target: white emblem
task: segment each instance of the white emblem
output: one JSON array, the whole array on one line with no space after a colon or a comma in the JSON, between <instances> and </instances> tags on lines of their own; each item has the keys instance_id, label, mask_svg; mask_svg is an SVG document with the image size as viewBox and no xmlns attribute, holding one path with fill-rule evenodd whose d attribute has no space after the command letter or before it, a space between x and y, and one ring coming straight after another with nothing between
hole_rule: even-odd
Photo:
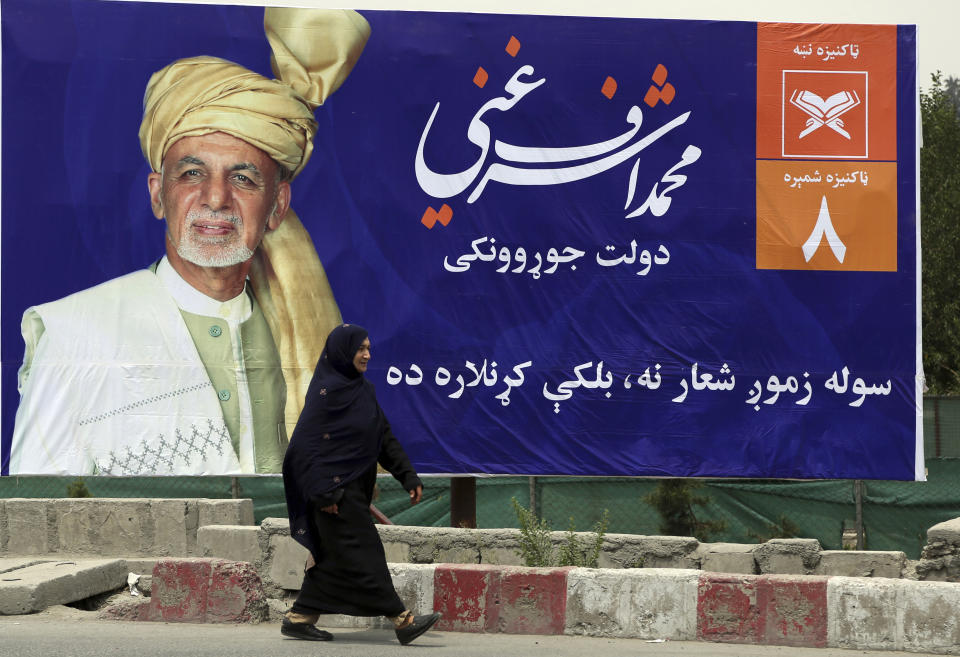
<instances>
[{"instance_id":1,"label":"white emblem","mask_svg":"<svg viewBox=\"0 0 960 657\"><path fill-rule=\"evenodd\" d=\"M860 104L860 99L855 90L837 92L825 100L815 93L808 90L795 90L791 94L790 103L810 116L806 123L807 128L798 135L801 139L825 125L849 140L851 136L844 128L844 123L839 117Z\"/></svg>"}]
</instances>

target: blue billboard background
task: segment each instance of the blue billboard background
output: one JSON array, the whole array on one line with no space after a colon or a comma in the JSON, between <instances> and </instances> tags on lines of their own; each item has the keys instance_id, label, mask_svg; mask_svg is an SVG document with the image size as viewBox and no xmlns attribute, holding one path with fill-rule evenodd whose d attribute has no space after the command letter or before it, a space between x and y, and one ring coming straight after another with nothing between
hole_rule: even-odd
<instances>
[{"instance_id":1,"label":"blue billboard background","mask_svg":"<svg viewBox=\"0 0 960 657\"><path fill-rule=\"evenodd\" d=\"M897 272L761 270L756 268L757 24L751 23L361 11L373 27L370 42L349 80L316 114L320 125L312 161L293 185L293 207L310 231L345 320L367 326L374 347L369 376L397 435L422 473L456 473L912 479L923 474L918 462L915 32L898 29L897 132ZM17 403L17 370L24 354L19 321L24 310L151 264L163 254L163 224L153 218L147 199L147 166L137 140L143 90L151 73L177 58L203 54L221 56L271 77L261 8L169 4L3 0L2 269L2 461L6 470ZM563 184L528 184L567 174L560 170L621 152L651 133L648 143L619 162ZM423 167L440 174L467 173L449 184L449 198L428 191L416 173L420 142ZM558 162L517 163L529 149L593 147L593 151L557 152ZM643 103L652 84L663 90L667 81L676 92L671 102ZM850 372L843 394L830 381Z\"/></svg>"}]
</instances>

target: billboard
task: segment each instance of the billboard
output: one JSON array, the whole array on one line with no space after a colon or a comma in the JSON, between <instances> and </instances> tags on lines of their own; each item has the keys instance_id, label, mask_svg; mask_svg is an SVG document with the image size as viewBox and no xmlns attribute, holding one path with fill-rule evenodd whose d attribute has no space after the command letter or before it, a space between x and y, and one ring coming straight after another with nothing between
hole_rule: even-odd
<instances>
[{"instance_id":1,"label":"billboard","mask_svg":"<svg viewBox=\"0 0 960 657\"><path fill-rule=\"evenodd\" d=\"M421 473L922 479L918 245L916 32L913 26L797 24L376 11L361 11L373 30L365 50L343 87L318 109L313 159L292 184L292 206L313 242L343 320L368 328L374 354L367 374L397 435ZM261 8L212 5L3 0L2 205L1 209L2 473L165 474L276 472L293 422L275 366L266 364L245 416L237 382L250 372L215 373L196 335L214 326L190 326L190 308L152 291L166 231L151 211L146 164L137 139L145 85L151 74L179 58L214 54L272 78ZM137 286L113 288L44 305L135 272ZM247 448L237 434L246 420L259 424ZM54 326L70 337L53 349ZM281 420L257 420L265 405Z\"/></svg>"}]
</instances>

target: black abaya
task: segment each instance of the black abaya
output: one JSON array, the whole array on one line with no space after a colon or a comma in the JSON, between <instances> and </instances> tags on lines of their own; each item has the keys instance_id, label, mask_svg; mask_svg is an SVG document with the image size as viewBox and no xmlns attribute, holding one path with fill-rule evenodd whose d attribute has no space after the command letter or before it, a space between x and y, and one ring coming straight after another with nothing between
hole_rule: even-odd
<instances>
[{"instance_id":1,"label":"black abaya","mask_svg":"<svg viewBox=\"0 0 960 657\"><path fill-rule=\"evenodd\" d=\"M336 515L325 512L313 504L312 519L319 538L319 554L315 555L316 565L306 572L300 593L292 608L294 612L302 614L325 614L334 613L358 616L397 616L406 609L394 589L387 566L383 547L369 513L369 501L362 488L362 478L353 481L345 487Z\"/></svg>"},{"instance_id":2,"label":"black abaya","mask_svg":"<svg viewBox=\"0 0 960 657\"><path fill-rule=\"evenodd\" d=\"M350 359L367 332L358 326L344 325L332 331L308 391L305 405L284 461L284 479L292 536L310 550L317 564L306 571L301 591L291 611L308 615L334 613L362 616L397 616L406 609L392 585L383 547L369 511L379 461L409 492L422 485L375 399L373 388L353 367ZM335 514L321 510L336 503L339 512Z\"/></svg>"}]
</instances>

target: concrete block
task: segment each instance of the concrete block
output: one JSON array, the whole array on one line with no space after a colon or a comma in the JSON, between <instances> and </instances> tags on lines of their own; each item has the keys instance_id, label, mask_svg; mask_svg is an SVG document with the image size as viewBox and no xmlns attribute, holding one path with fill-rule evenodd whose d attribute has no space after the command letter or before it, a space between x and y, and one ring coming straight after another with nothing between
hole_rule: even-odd
<instances>
[{"instance_id":1,"label":"concrete block","mask_svg":"<svg viewBox=\"0 0 960 657\"><path fill-rule=\"evenodd\" d=\"M934 582L960 582L960 556L955 555L929 559L922 559L914 563L913 569L916 574L916 579Z\"/></svg>"},{"instance_id":2,"label":"concrete block","mask_svg":"<svg viewBox=\"0 0 960 657\"><path fill-rule=\"evenodd\" d=\"M519 634L561 634L564 628L568 568L541 568L503 567L465 564L461 565L440 565L435 568L433 608L444 616L437 626L438 630L478 632L501 632Z\"/></svg>"},{"instance_id":3,"label":"concrete block","mask_svg":"<svg viewBox=\"0 0 960 657\"><path fill-rule=\"evenodd\" d=\"M899 650L898 631L898 617L903 613L898 610L898 590L903 582L883 579L836 577L830 577L827 583L827 603L830 613L828 620L828 647L868 650Z\"/></svg>"},{"instance_id":4,"label":"concrete block","mask_svg":"<svg viewBox=\"0 0 960 657\"><path fill-rule=\"evenodd\" d=\"M382 539L388 537L395 541L399 538L409 544L409 561L413 563L478 563L480 556L480 547L483 535L480 530L460 528L432 528L401 526L378 526Z\"/></svg>"},{"instance_id":5,"label":"concrete block","mask_svg":"<svg viewBox=\"0 0 960 657\"><path fill-rule=\"evenodd\" d=\"M259 622L266 619L268 612L266 600L259 576L250 564L216 559L166 559L158 562L152 574L152 593L146 614L146 620L173 622L219 623Z\"/></svg>"},{"instance_id":6,"label":"concrete block","mask_svg":"<svg viewBox=\"0 0 960 657\"><path fill-rule=\"evenodd\" d=\"M91 540L100 554L121 555L131 555L148 554L151 547L153 530L151 511L151 500L143 499L122 500L118 499L107 502L100 500L93 503L93 515L91 519Z\"/></svg>"},{"instance_id":7,"label":"concrete block","mask_svg":"<svg viewBox=\"0 0 960 657\"><path fill-rule=\"evenodd\" d=\"M438 565L435 570L434 589L434 610L442 613L443 617L436 625L437 629L443 631L481 632L496 631L500 600L500 568L481 565Z\"/></svg>"},{"instance_id":8,"label":"concrete block","mask_svg":"<svg viewBox=\"0 0 960 657\"><path fill-rule=\"evenodd\" d=\"M524 565L520 556L520 535L519 530L511 529L477 529L472 531L475 535L480 558L479 564L519 566ZM558 546L559 532L554 532L553 544Z\"/></svg>"},{"instance_id":9,"label":"concrete block","mask_svg":"<svg viewBox=\"0 0 960 657\"><path fill-rule=\"evenodd\" d=\"M939 523L931 527L927 531L927 536L928 542L941 541L949 545L960 546L960 518L956 518Z\"/></svg>"},{"instance_id":10,"label":"concrete block","mask_svg":"<svg viewBox=\"0 0 960 657\"><path fill-rule=\"evenodd\" d=\"M302 582L305 562L309 553L307 549L302 546L287 535L275 534L269 537L268 544L261 572L265 572L268 583L283 589L299 590Z\"/></svg>"},{"instance_id":11,"label":"concrete block","mask_svg":"<svg viewBox=\"0 0 960 657\"><path fill-rule=\"evenodd\" d=\"M198 511L198 527L213 525L254 525L254 519L252 499L202 499L197 501Z\"/></svg>"},{"instance_id":12,"label":"concrete block","mask_svg":"<svg viewBox=\"0 0 960 657\"><path fill-rule=\"evenodd\" d=\"M704 573L700 577L697 607L697 635L699 639L737 643L822 647L827 643L827 578L803 576L739 576Z\"/></svg>"},{"instance_id":13,"label":"concrete block","mask_svg":"<svg viewBox=\"0 0 960 657\"><path fill-rule=\"evenodd\" d=\"M607 534L604 539L604 548L598 560L600 568L679 568L695 569L701 567L698 551L699 543L696 538L688 537L658 536L638 536L622 534Z\"/></svg>"},{"instance_id":14,"label":"concrete block","mask_svg":"<svg viewBox=\"0 0 960 657\"><path fill-rule=\"evenodd\" d=\"M219 560L214 563L209 586L204 620L208 623L228 623L261 622L268 618L268 609L261 581L254 568L250 563Z\"/></svg>"},{"instance_id":15,"label":"concrete block","mask_svg":"<svg viewBox=\"0 0 960 657\"><path fill-rule=\"evenodd\" d=\"M960 602L960 587L952 583L863 578L831 577L828 581L828 604L831 610L828 626L828 646L866 650L899 650L929 653L956 654L960 651L960 624L956 611Z\"/></svg>"},{"instance_id":16,"label":"concrete block","mask_svg":"<svg viewBox=\"0 0 960 657\"><path fill-rule=\"evenodd\" d=\"M915 572L919 579L929 581L937 581L956 582L960 581L960 517L932 526L927 532L928 540L921 553L921 558L915 565Z\"/></svg>"},{"instance_id":17,"label":"concrete block","mask_svg":"<svg viewBox=\"0 0 960 657\"><path fill-rule=\"evenodd\" d=\"M387 562L390 563L408 563L410 560L410 547L408 543L399 541L384 541L383 545Z\"/></svg>"},{"instance_id":18,"label":"concrete block","mask_svg":"<svg viewBox=\"0 0 960 657\"><path fill-rule=\"evenodd\" d=\"M172 622L188 622L197 623L204 622L211 577L213 569L213 561L208 559L165 559L158 562L153 571L151 595L147 616L148 620Z\"/></svg>"},{"instance_id":19,"label":"concrete block","mask_svg":"<svg viewBox=\"0 0 960 657\"><path fill-rule=\"evenodd\" d=\"M493 546L491 547L482 547L480 551L480 563L490 565L517 566L523 565L517 548L507 547Z\"/></svg>"},{"instance_id":20,"label":"concrete block","mask_svg":"<svg viewBox=\"0 0 960 657\"><path fill-rule=\"evenodd\" d=\"M573 569L568 575L565 633L628 638L682 640L690 641L696 638L696 617L698 593L699 571L685 569Z\"/></svg>"},{"instance_id":21,"label":"concrete block","mask_svg":"<svg viewBox=\"0 0 960 657\"><path fill-rule=\"evenodd\" d=\"M542 568L502 567L501 571L499 612L495 631L512 634L560 634L564 633L567 585L567 574L573 568Z\"/></svg>"},{"instance_id":22,"label":"concrete block","mask_svg":"<svg viewBox=\"0 0 960 657\"><path fill-rule=\"evenodd\" d=\"M6 544L7 552L11 554L42 555L55 551L55 546L51 545L48 528L47 513L48 500L12 498L5 501L6 523L8 535Z\"/></svg>"},{"instance_id":23,"label":"concrete block","mask_svg":"<svg viewBox=\"0 0 960 657\"><path fill-rule=\"evenodd\" d=\"M438 566L427 564L389 564L389 568L394 587L401 599L410 611L417 615L428 614L434 610L435 590L435 571Z\"/></svg>"},{"instance_id":24,"label":"concrete block","mask_svg":"<svg viewBox=\"0 0 960 657\"><path fill-rule=\"evenodd\" d=\"M740 643L759 643L762 632L762 620L758 603L758 577L746 575L740 576L705 573L700 575L699 581L696 616L697 620L697 639L701 640Z\"/></svg>"},{"instance_id":25,"label":"concrete block","mask_svg":"<svg viewBox=\"0 0 960 657\"><path fill-rule=\"evenodd\" d=\"M151 501L146 499L116 499L78 498L74 499L61 499L53 501L58 551L75 554L91 553L111 555L134 555L145 554L151 547L153 530L150 511Z\"/></svg>"},{"instance_id":26,"label":"concrete block","mask_svg":"<svg viewBox=\"0 0 960 657\"><path fill-rule=\"evenodd\" d=\"M827 579L819 577L781 576L758 577L757 600L762 626L759 642L768 645L782 645L821 648L827 645Z\"/></svg>"},{"instance_id":27,"label":"concrete block","mask_svg":"<svg viewBox=\"0 0 960 657\"><path fill-rule=\"evenodd\" d=\"M758 570L753 554L754 544L715 543L713 544L701 544L699 549L701 565L701 570L711 572L741 574L757 574Z\"/></svg>"},{"instance_id":28,"label":"concrete block","mask_svg":"<svg viewBox=\"0 0 960 657\"><path fill-rule=\"evenodd\" d=\"M816 539L772 539L766 543L756 546L753 553L761 574L812 574L819 563L821 546Z\"/></svg>"},{"instance_id":29,"label":"concrete block","mask_svg":"<svg viewBox=\"0 0 960 657\"><path fill-rule=\"evenodd\" d=\"M51 547L52 551L64 552L74 554L83 554L92 552L96 547L91 539L91 520L93 512L93 503L88 501L66 500L52 500L54 519L54 525L56 529L55 538Z\"/></svg>"},{"instance_id":30,"label":"concrete block","mask_svg":"<svg viewBox=\"0 0 960 657\"><path fill-rule=\"evenodd\" d=\"M825 550L820 553L820 561L814 572L819 575L832 576L873 577L900 578L906 565L906 556L903 552L893 551Z\"/></svg>"},{"instance_id":31,"label":"concrete block","mask_svg":"<svg viewBox=\"0 0 960 657\"><path fill-rule=\"evenodd\" d=\"M898 650L921 652L955 654L960 653L960 619L957 612L960 607L960 586L954 583L920 582L904 582L897 582L898 595L903 614L902 620L899 624L902 634L897 638Z\"/></svg>"},{"instance_id":32,"label":"concrete block","mask_svg":"<svg viewBox=\"0 0 960 657\"><path fill-rule=\"evenodd\" d=\"M212 557L254 564L263 561L258 538L260 529L254 525L213 525L198 528L198 552L201 557Z\"/></svg>"},{"instance_id":33,"label":"concrete block","mask_svg":"<svg viewBox=\"0 0 960 657\"><path fill-rule=\"evenodd\" d=\"M73 561L52 561L35 564L0 574L0 615L13 615L39 612L51 606L65 604L117 589L125 584L127 575L126 564L121 560L92 559Z\"/></svg>"},{"instance_id":34,"label":"concrete block","mask_svg":"<svg viewBox=\"0 0 960 657\"><path fill-rule=\"evenodd\" d=\"M146 532L145 541L147 545L146 549L151 555L161 557L184 557L190 554L187 537L187 501L180 499L154 499L150 501L151 523L150 531Z\"/></svg>"},{"instance_id":35,"label":"concrete block","mask_svg":"<svg viewBox=\"0 0 960 657\"><path fill-rule=\"evenodd\" d=\"M267 536L280 535L285 535L289 536L289 520L286 518L265 518L260 526L261 531Z\"/></svg>"}]
</instances>

